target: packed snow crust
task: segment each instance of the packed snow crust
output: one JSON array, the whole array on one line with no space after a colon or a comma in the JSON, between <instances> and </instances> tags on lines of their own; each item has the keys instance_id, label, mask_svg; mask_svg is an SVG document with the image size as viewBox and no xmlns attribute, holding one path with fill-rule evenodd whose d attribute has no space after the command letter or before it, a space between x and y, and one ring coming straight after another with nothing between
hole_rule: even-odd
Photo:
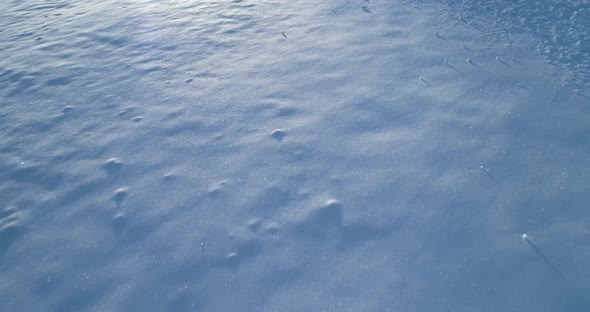
<instances>
[{"instance_id":1,"label":"packed snow crust","mask_svg":"<svg viewBox=\"0 0 590 312\"><path fill-rule=\"evenodd\" d=\"M587 206L590 201L590 101L588 83L586 9L584 1L469 1L309 0L287 1L254 0L0 1L0 263L0 311L588 311L590 242ZM557 26L551 36L542 31L552 23Z\"/></svg>"},{"instance_id":2,"label":"packed snow crust","mask_svg":"<svg viewBox=\"0 0 590 312\"><path fill-rule=\"evenodd\" d=\"M448 14L458 20L463 21L488 32L489 39L500 40L507 34L519 33L528 35L534 41L538 42L537 51L545 57L547 61L563 69L563 80L573 84L583 84L583 88L589 88L590 74L590 2L586 0L474 0L437 0L448 6Z\"/></svg>"}]
</instances>

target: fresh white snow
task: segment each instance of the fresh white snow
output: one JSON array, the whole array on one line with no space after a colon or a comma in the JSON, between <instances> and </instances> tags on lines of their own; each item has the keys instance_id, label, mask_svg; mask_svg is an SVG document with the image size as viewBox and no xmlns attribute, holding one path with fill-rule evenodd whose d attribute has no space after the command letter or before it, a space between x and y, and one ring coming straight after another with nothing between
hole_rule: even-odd
<instances>
[{"instance_id":1,"label":"fresh white snow","mask_svg":"<svg viewBox=\"0 0 590 312\"><path fill-rule=\"evenodd\" d=\"M590 201L590 27L590 5L585 0L493 1L464 0L232 0L22 1L0 0L0 293L0 311L588 311L590 242L587 206Z\"/></svg>"}]
</instances>

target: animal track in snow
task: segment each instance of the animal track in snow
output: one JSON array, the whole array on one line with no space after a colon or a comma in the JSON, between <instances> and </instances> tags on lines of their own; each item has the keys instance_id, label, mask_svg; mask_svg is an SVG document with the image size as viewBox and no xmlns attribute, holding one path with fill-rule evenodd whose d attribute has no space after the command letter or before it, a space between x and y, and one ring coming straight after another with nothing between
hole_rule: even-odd
<instances>
[{"instance_id":1,"label":"animal track in snow","mask_svg":"<svg viewBox=\"0 0 590 312\"><path fill-rule=\"evenodd\" d=\"M114 157L109 159L102 165L103 169L109 173L114 173L119 172L123 165L123 162L118 158L116 157Z\"/></svg>"},{"instance_id":2,"label":"animal track in snow","mask_svg":"<svg viewBox=\"0 0 590 312\"><path fill-rule=\"evenodd\" d=\"M272 131L271 136L275 139L279 141L282 141L285 136L287 135L285 131L281 129L276 129Z\"/></svg>"},{"instance_id":3,"label":"animal track in snow","mask_svg":"<svg viewBox=\"0 0 590 312\"><path fill-rule=\"evenodd\" d=\"M112 200L117 204L118 208L128 196L129 194L128 188L124 187L121 187L115 191L112 197Z\"/></svg>"}]
</instances>

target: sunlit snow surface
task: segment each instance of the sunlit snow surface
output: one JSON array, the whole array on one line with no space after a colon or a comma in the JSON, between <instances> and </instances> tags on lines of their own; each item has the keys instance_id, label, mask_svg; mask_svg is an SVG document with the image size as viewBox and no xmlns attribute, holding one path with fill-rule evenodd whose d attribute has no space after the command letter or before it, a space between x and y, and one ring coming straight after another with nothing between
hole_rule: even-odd
<instances>
[{"instance_id":1,"label":"sunlit snow surface","mask_svg":"<svg viewBox=\"0 0 590 312\"><path fill-rule=\"evenodd\" d=\"M450 1L344 0L76 1L0 1L0 311L588 311L590 243L587 208L590 201L590 97L588 75L588 39L590 35L585 1L516 1ZM540 31L555 24L553 37ZM512 7L513 14L498 13L501 7ZM542 14L556 9L564 14Z\"/></svg>"},{"instance_id":2,"label":"sunlit snow surface","mask_svg":"<svg viewBox=\"0 0 590 312\"><path fill-rule=\"evenodd\" d=\"M565 70L563 80L573 84L581 84L586 87L590 87L590 1L584 0L511 0L437 0L449 6L448 11L449 15L487 33L488 37L495 40L503 39L509 42L504 35L513 33L526 34L537 44L537 51L545 57L547 61Z\"/></svg>"}]
</instances>

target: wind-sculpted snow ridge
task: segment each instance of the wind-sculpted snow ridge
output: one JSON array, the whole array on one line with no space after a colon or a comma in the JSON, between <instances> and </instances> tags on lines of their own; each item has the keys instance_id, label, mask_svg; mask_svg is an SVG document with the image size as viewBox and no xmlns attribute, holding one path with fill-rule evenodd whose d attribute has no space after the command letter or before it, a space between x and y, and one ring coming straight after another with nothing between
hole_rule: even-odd
<instances>
[{"instance_id":1,"label":"wind-sculpted snow ridge","mask_svg":"<svg viewBox=\"0 0 590 312\"><path fill-rule=\"evenodd\" d=\"M575 84L581 84L586 87L590 87L590 1L584 0L480 0L437 0L448 6L450 15L467 23L475 26L482 21L486 23L490 31L497 33L523 33L531 36L539 42L537 48L538 52L544 56L547 61L563 69L567 74L566 80Z\"/></svg>"}]
</instances>

